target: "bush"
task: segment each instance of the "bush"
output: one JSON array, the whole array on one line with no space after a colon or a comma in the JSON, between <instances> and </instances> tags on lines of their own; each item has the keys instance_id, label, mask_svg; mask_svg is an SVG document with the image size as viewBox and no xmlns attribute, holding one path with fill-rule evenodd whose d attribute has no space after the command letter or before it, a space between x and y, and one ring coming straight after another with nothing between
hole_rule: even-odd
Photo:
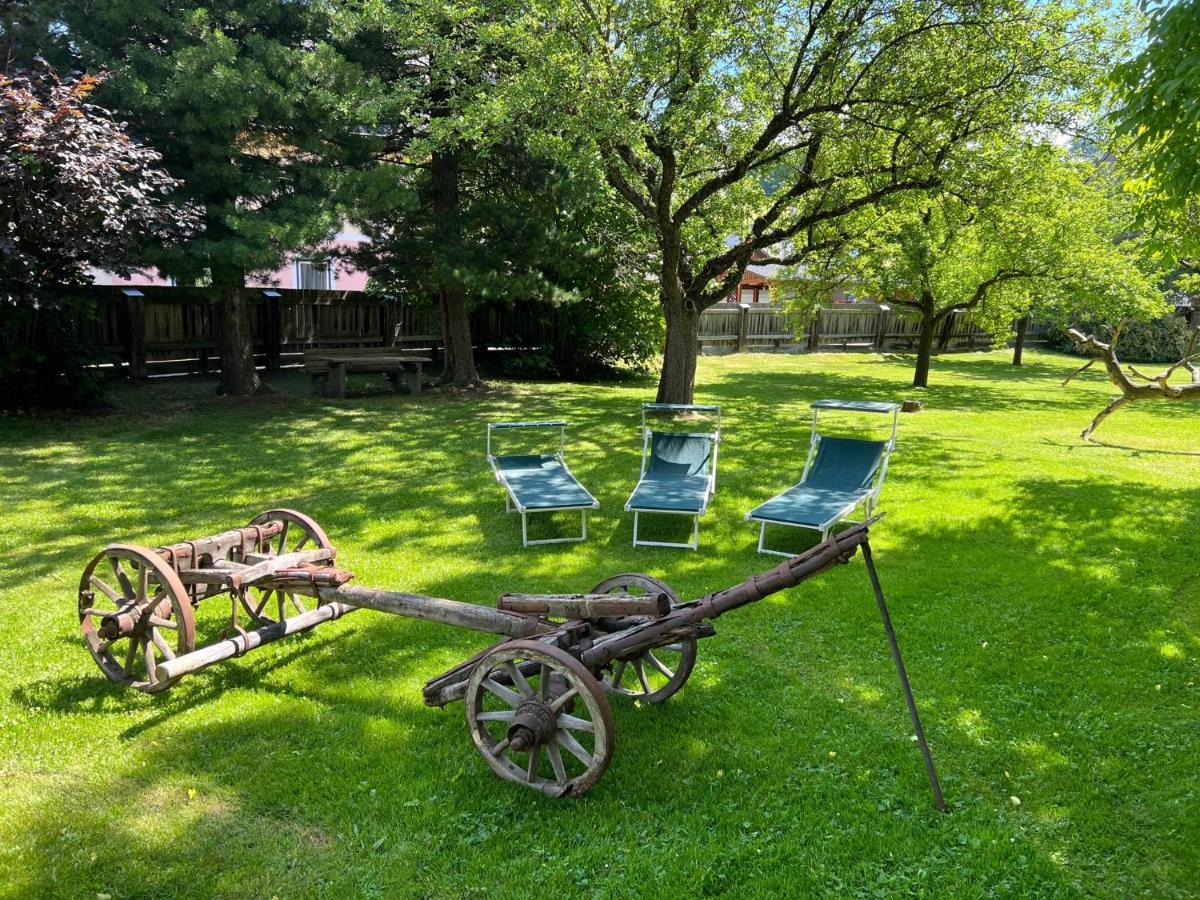
<instances>
[{"instance_id":1,"label":"bush","mask_svg":"<svg viewBox=\"0 0 1200 900\"><path fill-rule=\"evenodd\" d=\"M1129 362L1172 362L1180 359L1186 350L1190 329L1185 318L1176 315L1172 315L1148 322L1127 321L1116 348L1120 359ZM1055 327L1046 331L1046 339L1050 347L1076 353L1077 349L1063 328ZM1106 342L1110 340L1114 330L1113 326L1083 321L1074 326L1086 333L1093 333Z\"/></svg>"},{"instance_id":2,"label":"bush","mask_svg":"<svg viewBox=\"0 0 1200 900\"><path fill-rule=\"evenodd\" d=\"M60 309L31 308L0 304L0 411L19 412L37 409L86 408L101 401L100 376L87 365L97 361L95 351L80 341L76 333L76 317L70 305Z\"/></svg>"}]
</instances>

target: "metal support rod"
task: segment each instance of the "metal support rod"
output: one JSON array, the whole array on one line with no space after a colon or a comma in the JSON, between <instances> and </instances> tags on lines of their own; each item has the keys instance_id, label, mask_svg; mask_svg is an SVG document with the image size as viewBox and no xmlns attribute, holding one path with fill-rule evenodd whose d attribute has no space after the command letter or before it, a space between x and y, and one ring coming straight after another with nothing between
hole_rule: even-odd
<instances>
[{"instance_id":1,"label":"metal support rod","mask_svg":"<svg viewBox=\"0 0 1200 900\"><path fill-rule=\"evenodd\" d=\"M899 677L914 730L923 758L927 774L938 810L945 811L946 805L912 692L880 583L873 561L872 552L868 541L864 541L861 546L865 564L869 575L893 658Z\"/></svg>"}]
</instances>

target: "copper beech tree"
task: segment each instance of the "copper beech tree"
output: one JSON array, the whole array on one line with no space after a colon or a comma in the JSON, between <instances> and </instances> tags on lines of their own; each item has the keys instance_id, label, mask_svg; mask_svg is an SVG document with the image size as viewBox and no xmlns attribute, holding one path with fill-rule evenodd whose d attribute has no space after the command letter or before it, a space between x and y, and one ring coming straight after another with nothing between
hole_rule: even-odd
<instances>
[{"instance_id":1,"label":"copper beech tree","mask_svg":"<svg viewBox=\"0 0 1200 900\"><path fill-rule=\"evenodd\" d=\"M1200 338L1200 326L1194 329L1181 358L1156 374L1148 375L1129 364L1123 367L1115 351L1124 323L1124 319L1115 329L1111 342L1103 342L1093 334L1086 334L1076 328L1069 329L1068 334L1080 351L1090 354L1093 358L1065 379L1063 385L1098 361L1104 366L1108 379L1122 392L1098 413L1081 435L1084 440L1089 440L1096 429L1108 416L1130 402L1149 399L1200 401L1200 353L1196 352L1197 343ZM1171 383L1171 379L1180 371L1186 372L1191 380L1181 383Z\"/></svg>"}]
</instances>

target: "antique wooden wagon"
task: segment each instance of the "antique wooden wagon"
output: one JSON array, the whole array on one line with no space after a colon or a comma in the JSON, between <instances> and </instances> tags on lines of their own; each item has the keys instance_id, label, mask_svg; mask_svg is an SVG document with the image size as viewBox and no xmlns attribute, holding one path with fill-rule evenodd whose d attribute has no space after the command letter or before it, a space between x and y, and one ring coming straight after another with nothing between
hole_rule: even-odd
<instances>
[{"instance_id":1,"label":"antique wooden wagon","mask_svg":"<svg viewBox=\"0 0 1200 900\"><path fill-rule=\"evenodd\" d=\"M872 559L868 536L870 522L844 529L806 552L737 585L685 602L665 583L644 574L621 574L605 579L584 594L503 594L494 608L423 595L348 585L353 575L337 566L335 549L318 523L296 510L274 509L256 516L246 527L156 548L112 543L93 558L82 575L78 598L79 621L86 646L107 678L148 693L166 690L186 675L361 608L438 622L502 636L498 642L426 683L424 703L439 707L462 699L471 740L490 768L501 777L553 796L578 796L594 783L610 765L615 731L607 694L623 695L651 703L663 702L682 687L695 667L698 641L715 633L710 620L849 561L861 549L937 806L945 806ZM197 648L195 607L223 600L230 608L228 622L216 640Z\"/></svg>"}]
</instances>

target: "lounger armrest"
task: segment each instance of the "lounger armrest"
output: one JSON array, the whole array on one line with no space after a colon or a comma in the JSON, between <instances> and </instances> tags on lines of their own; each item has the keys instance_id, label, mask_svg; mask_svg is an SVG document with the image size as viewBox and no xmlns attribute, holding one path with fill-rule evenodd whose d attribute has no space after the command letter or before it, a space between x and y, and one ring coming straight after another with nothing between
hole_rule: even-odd
<instances>
[{"instance_id":1,"label":"lounger armrest","mask_svg":"<svg viewBox=\"0 0 1200 900\"><path fill-rule=\"evenodd\" d=\"M488 423L488 427L494 429L536 428L547 427L554 427L565 428L569 424L565 421L530 421L528 422L508 422Z\"/></svg>"},{"instance_id":2,"label":"lounger armrest","mask_svg":"<svg viewBox=\"0 0 1200 900\"><path fill-rule=\"evenodd\" d=\"M649 402L642 404L642 409L646 411L680 411L703 412L720 412L720 407L716 405L679 404Z\"/></svg>"},{"instance_id":3,"label":"lounger armrest","mask_svg":"<svg viewBox=\"0 0 1200 900\"><path fill-rule=\"evenodd\" d=\"M832 399L821 399L811 403L810 408L858 412L883 413L890 413L899 409L901 404L893 402L863 401Z\"/></svg>"}]
</instances>

